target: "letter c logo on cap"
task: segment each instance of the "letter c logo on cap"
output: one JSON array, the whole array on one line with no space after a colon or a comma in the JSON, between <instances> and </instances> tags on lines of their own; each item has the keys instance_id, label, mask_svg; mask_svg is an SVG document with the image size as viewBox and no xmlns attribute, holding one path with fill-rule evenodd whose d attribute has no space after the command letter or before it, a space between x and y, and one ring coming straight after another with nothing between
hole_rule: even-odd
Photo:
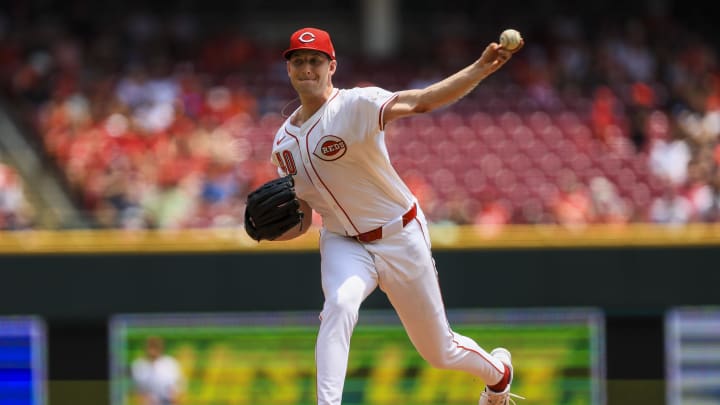
<instances>
[{"instance_id":1,"label":"letter c logo on cap","mask_svg":"<svg viewBox=\"0 0 720 405\"><path fill-rule=\"evenodd\" d=\"M309 43L314 41L316 37L315 36L312 32L303 32L298 38L299 41L303 43Z\"/></svg>"}]
</instances>

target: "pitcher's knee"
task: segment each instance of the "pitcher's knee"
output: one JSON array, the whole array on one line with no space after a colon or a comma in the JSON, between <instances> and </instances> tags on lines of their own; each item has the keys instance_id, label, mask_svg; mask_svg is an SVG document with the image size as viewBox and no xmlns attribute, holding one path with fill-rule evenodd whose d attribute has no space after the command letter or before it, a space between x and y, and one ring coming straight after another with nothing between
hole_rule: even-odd
<instances>
[{"instance_id":1,"label":"pitcher's knee","mask_svg":"<svg viewBox=\"0 0 720 405\"><path fill-rule=\"evenodd\" d=\"M354 324L357 320L359 311L360 303L354 300L345 298L345 299L336 296L326 299L322 313L323 320L330 318L343 318L349 320Z\"/></svg>"}]
</instances>

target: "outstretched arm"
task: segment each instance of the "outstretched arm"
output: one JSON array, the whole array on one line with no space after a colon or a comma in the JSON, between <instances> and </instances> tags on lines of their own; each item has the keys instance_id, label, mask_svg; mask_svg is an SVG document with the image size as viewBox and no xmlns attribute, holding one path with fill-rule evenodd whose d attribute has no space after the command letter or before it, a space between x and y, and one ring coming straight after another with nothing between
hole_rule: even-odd
<instances>
[{"instance_id":1,"label":"outstretched arm","mask_svg":"<svg viewBox=\"0 0 720 405\"><path fill-rule=\"evenodd\" d=\"M484 79L504 65L512 56L516 52L525 44L521 41L520 45L512 51L506 49L494 42L488 45L478 60L456 73L423 89L399 91L395 99L388 104L383 115L384 125L396 119L421 113L426 113L451 104L462 98L471 91Z\"/></svg>"}]
</instances>

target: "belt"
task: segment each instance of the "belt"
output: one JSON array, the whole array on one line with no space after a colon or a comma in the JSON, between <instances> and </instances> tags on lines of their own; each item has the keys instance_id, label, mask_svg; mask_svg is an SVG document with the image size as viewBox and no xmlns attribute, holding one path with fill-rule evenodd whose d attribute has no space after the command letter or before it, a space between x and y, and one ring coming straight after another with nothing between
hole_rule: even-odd
<instances>
[{"instance_id":1,"label":"belt","mask_svg":"<svg viewBox=\"0 0 720 405\"><path fill-rule=\"evenodd\" d=\"M415 202L410 209L406 213L383 226L377 228L354 236L355 239L361 242L368 243L377 240L395 233L403 228L417 216L417 207Z\"/></svg>"}]
</instances>

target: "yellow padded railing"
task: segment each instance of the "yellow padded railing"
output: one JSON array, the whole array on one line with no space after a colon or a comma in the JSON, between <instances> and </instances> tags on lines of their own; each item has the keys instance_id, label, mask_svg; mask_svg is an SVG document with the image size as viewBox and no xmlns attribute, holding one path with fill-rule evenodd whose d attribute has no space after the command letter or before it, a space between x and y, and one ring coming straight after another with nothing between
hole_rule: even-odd
<instances>
[{"instance_id":1,"label":"yellow padded railing","mask_svg":"<svg viewBox=\"0 0 720 405\"><path fill-rule=\"evenodd\" d=\"M232 229L211 229L136 231L112 230L73 230L53 231L43 230L0 232L0 254L40 254L63 253L93 254L112 253L174 253L251 252L265 253L271 251L310 251L317 250L319 234L317 229L311 229L303 236L293 241L256 243L247 236L242 228ZM549 225L516 225L500 227L451 226L433 225L430 230L434 250L461 249L572 248L597 247L603 248L664 246L671 247L696 246L720 246L720 224L695 224L683 226L666 226L650 224L597 225L572 229Z\"/></svg>"}]
</instances>

